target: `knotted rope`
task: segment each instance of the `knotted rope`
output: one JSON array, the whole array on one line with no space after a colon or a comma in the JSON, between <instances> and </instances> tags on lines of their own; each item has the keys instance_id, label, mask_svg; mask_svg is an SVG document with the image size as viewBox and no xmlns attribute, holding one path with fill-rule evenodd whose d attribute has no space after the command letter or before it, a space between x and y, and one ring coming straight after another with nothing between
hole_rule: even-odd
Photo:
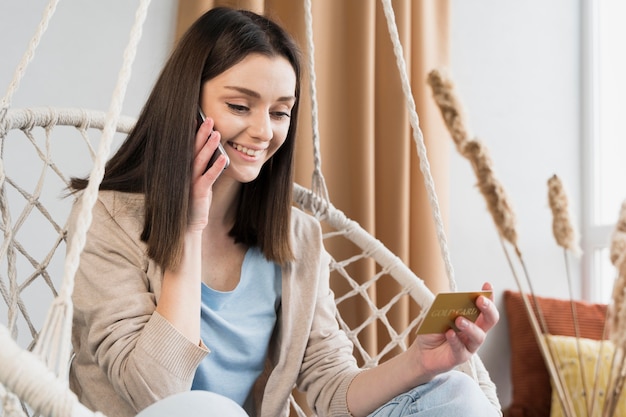
<instances>
[{"instance_id":1,"label":"knotted rope","mask_svg":"<svg viewBox=\"0 0 626 417\"><path fill-rule=\"evenodd\" d=\"M394 52L399 73L401 78L402 88L409 114L409 118L413 131L413 136L420 162L420 169L423 175L426 189L434 221L441 254L444 262L450 288L452 291L456 291L456 285L453 267L451 261L440 208L431 172L424 140L423 134L419 125L419 118L416 110L416 106L411 89L409 78L407 72L407 67L403 55L403 51L398 32L391 0L381 0Z\"/></svg>"}]
</instances>

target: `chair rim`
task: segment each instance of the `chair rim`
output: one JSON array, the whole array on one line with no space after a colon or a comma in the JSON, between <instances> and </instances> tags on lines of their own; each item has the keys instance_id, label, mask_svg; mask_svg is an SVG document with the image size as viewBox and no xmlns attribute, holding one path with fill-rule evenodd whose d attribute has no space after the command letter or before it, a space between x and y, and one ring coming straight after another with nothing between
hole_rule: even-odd
<instances>
[{"instance_id":1,"label":"chair rim","mask_svg":"<svg viewBox=\"0 0 626 417\"><path fill-rule=\"evenodd\" d=\"M336 230L343 231L346 238L355 244L379 265L408 292L409 296L424 310L432 303L434 295L420 278L396 255L374 236L363 228L359 223L347 217L343 211L302 185L294 182L293 193L293 202L306 211L312 212L319 221L326 223ZM78 129L103 129L108 115L103 111L80 108L42 107L12 108L7 111L4 119L0 121L0 149L3 145L9 130L29 130L35 127L51 128L55 126L72 126ZM473 373L475 378L483 387L495 389L480 358L474 354L471 364L476 368ZM134 126L137 118L121 115L116 126L117 133L129 133ZM2 163L0 165L0 174L4 175Z\"/></svg>"}]
</instances>

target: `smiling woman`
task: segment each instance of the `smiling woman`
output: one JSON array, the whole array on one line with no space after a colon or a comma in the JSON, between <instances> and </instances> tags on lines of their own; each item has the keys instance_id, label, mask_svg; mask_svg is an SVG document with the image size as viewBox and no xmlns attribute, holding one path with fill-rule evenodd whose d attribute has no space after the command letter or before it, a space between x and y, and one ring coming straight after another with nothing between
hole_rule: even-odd
<instances>
[{"instance_id":1,"label":"smiling woman","mask_svg":"<svg viewBox=\"0 0 626 417\"><path fill-rule=\"evenodd\" d=\"M129 417L159 400L190 389L206 390L228 397L254 416L285 416L287 401L295 385L307 394L309 405L317 415L383 416L418 405L422 409L444 409L448 415L494 416L499 413L474 379L455 369L472 358L500 317L490 297L482 295L475 300L479 315L474 323L462 317L455 318L455 330L417 336L406 350L370 369L358 368L350 340L338 324L335 300L329 286L330 255L325 250L318 220L291 206L296 125L300 96L300 53L291 37L273 21L249 11L215 7L200 17L185 34L165 66L131 133L107 165L75 282L73 344L76 355L70 371L70 385L85 405L111 415ZM69 220L68 240L74 239L76 217L82 203L80 198ZM207 171L207 163L221 142L231 162L221 155ZM207 117L197 130L194 124L199 104ZM73 179L74 192L84 190L87 179Z\"/></svg>"},{"instance_id":2,"label":"smiling woman","mask_svg":"<svg viewBox=\"0 0 626 417\"><path fill-rule=\"evenodd\" d=\"M488 402L474 381L451 369L466 362L484 341L485 333L497 322L498 314L488 296L477 301L480 315L475 325L459 318L457 332L418 337L409 349L388 326L393 342L406 350L376 368L365 355L369 370L356 367L350 343L338 325L333 297L328 285L328 269L332 261L324 249L318 221L290 206L291 201L280 194L281 167L293 165L291 158L280 159L293 137L299 99L299 60L292 60L293 43L274 25L256 14L215 9L189 31L191 39L195 28L206 29L204 47L220 46L221 35L230 36L229 17L240 24L248 19L275 36L261 36L261 44L226 42L234 51L214 77L198 75L195 57L201 57L208 68L212 51L185 49L185 37L160 77L133 131L107 167L76 281L74 342L78 355L72 365L72 387L88 405L100 401L114 407L141 408L143 404L168 395L168 384L191 384L191 388L219 391L243 405L251 415L286 415L286 398L294 384L306 391L317 415L367 414L380 405L375 415L382 416L402 407L412 408L417 395L422 408L445 406L447 413L497 410L497 401ZM226 137L229 125L216 127L213 113L200 126L186 121L188 109L192 121L204 97L203 86L230 69L246 72L249 59L257 54L269 58L268 67L279 69L274 56L287 61L295 76L293 92L270 101L281 105L263 107L266 90L256 87L254 81L235 82L225 102L230 116L249 117L250 128ZM205 164L222 139L240 165L253 165L265 159L264 154L273 152L249 182L237 180L225 167L225 159L220 157L208 171ZM82 211L84 179L75 179L72 185L80 197L70 220L70 244L77 242L76 215ZM289 115L291 120L283 142L272 125ZM158 261L148 252L158 246L171 249ZM174 189L173 184L186 186L156 200L154 190ZM448 401L450 390L473 399L469 402ZM190 99L184 81L199 87ZM260 201L277 210L252 210ZM270 147L253 147L254 140L269 142ZM199 297L199 327L193 314ZM94 380L104 385L92 396ZM182 211L175 203L179 199L188 200ZM287 217L279 214L287 200ZM236 33L256 30L254 24ZM268 40L271 47L258 46ZM262 113L254 112L260 102ZM171 170L176 163L184 169ZM257 36L243 37L252 42ZM192 125L189 140L185 135ZM265 174L270 181L260 182ZM239 275L230 279L233 270Z\"/></svg>"}]
</instances>

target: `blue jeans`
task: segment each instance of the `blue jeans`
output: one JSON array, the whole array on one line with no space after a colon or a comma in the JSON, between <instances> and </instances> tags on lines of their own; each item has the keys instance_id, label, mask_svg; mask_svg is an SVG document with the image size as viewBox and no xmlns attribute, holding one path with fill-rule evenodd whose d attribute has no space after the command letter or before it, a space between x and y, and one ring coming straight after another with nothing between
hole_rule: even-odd
<instances>
[{"instance_id":1,"label":"blue jeans","mask_svg":"<svg viewBox=\"0 0 626 417\"><path fill-rule=\"evenodd\" d=\"M467 375L458 371L451 371L438 376L428 383L424 384L396 397L372 413L369 417L453 417L457 416L470 417L485 417L498 416L499 414L475 381Z\"/></svg>"}]
</instances>

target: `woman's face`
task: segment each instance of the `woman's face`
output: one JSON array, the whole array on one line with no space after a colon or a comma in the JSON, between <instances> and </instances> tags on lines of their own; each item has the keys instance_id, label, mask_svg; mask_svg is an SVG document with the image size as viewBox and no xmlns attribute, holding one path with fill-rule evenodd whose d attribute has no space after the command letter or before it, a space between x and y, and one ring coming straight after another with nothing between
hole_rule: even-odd
<instances>
[{"instance_id":1,"label":"woman's face","mask_svg":"<svg viewBox=\"0 0 626 417\"><path fill-rule=\"evenodd\" d=\"M216 129L221 135L221 141L230 159L230 165L222 174L243 183L252 181L257 177L263 164L274 154L285 141L290 124L291 111L295 102L296 75L289 61L282 56L270 57L256 53L249 55L240 62L214 78L205 82L202 87L200 104L206 116L214 120Z\"/></svg>"}]
</instances>

